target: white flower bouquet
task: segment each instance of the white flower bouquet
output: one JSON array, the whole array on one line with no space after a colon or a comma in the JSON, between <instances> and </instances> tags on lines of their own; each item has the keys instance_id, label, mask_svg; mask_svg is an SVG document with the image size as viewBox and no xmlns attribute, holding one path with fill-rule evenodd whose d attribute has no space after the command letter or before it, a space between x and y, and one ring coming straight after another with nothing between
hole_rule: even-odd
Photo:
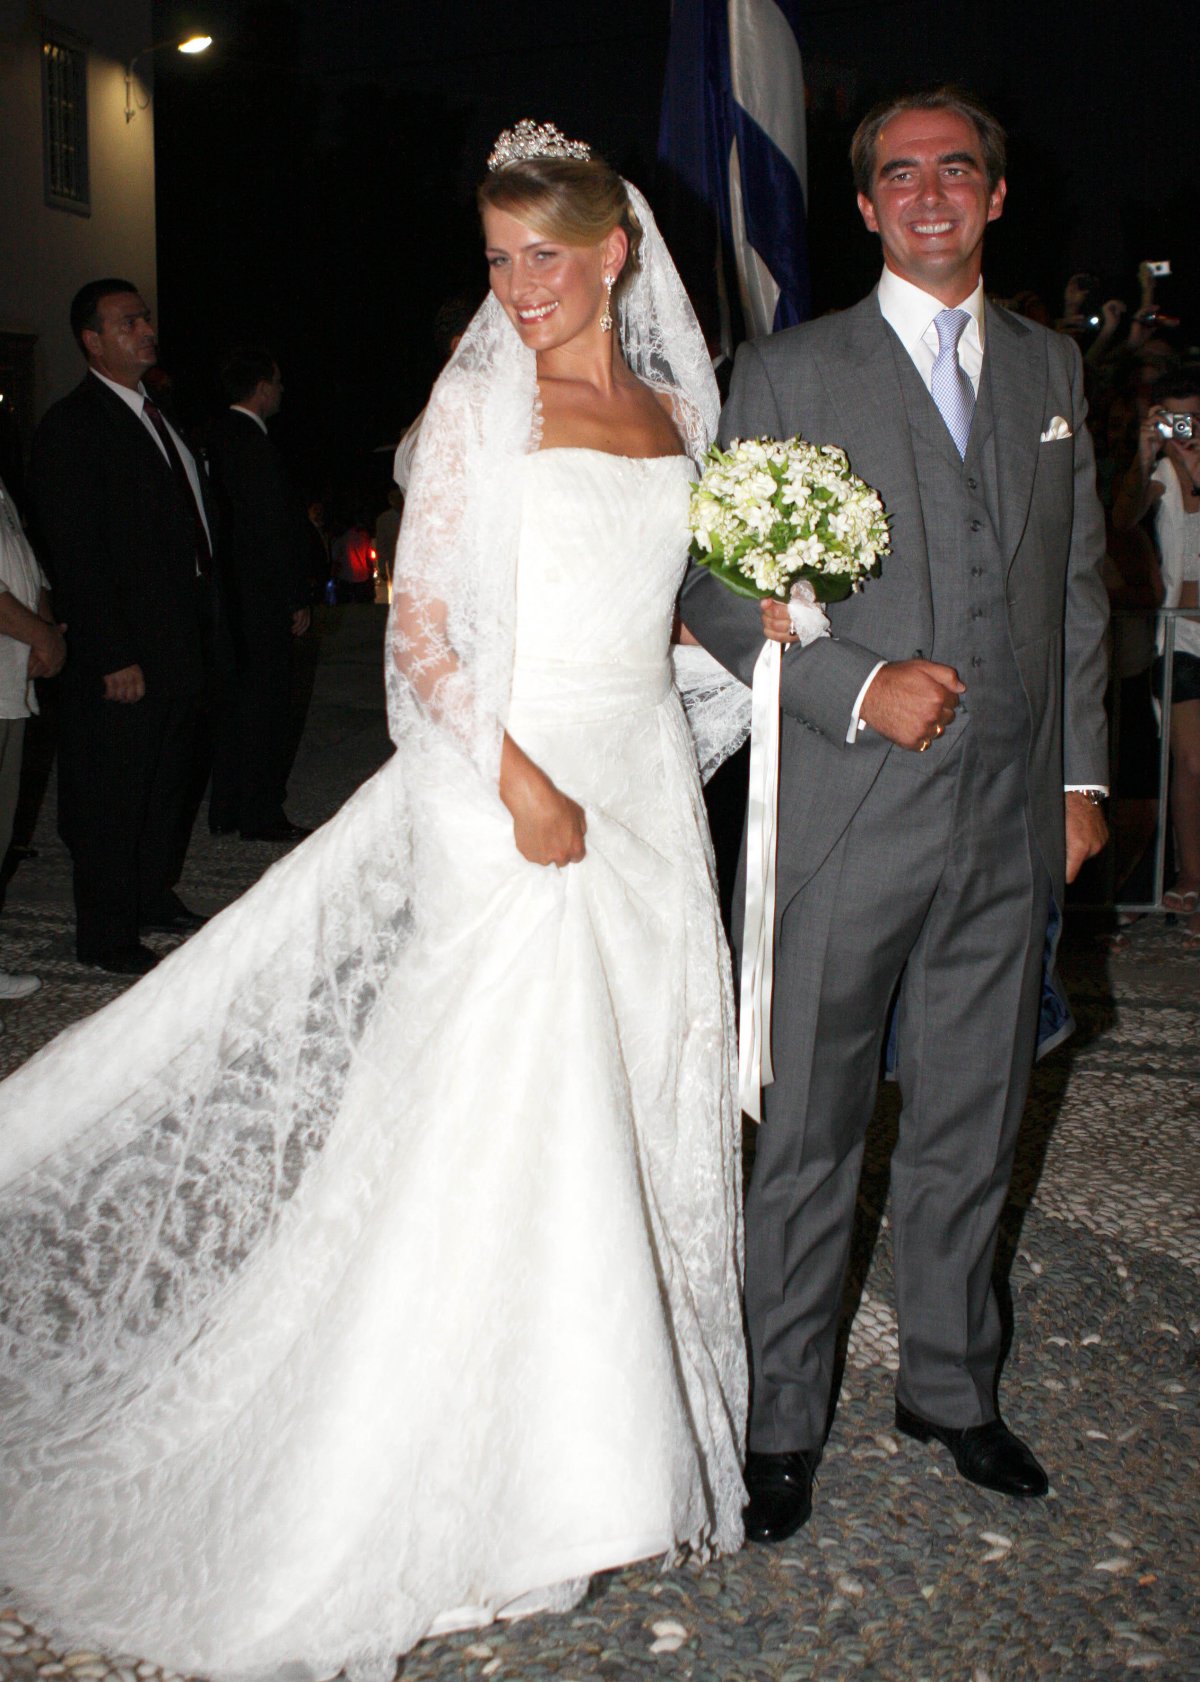
<instances>
[{"instance_id":1,"label":"white flower bouquet","mask_svg":"<svg viewBox=\"0 0 1200 1682\"><path fill-rule=\"evenodd\" d=\"M712 447L701 479L693 488L690 508L691 556L738 595L758 599L772 596L787 600L795 583L806 580L818 601L835 602L860 589L865 578L879 572L879 558L888 552L888 523L879 494L851 471L845 452L833 445L814 445L796 436L788 440L735 440L727 450Z\"/></svg>"}]
</instances>

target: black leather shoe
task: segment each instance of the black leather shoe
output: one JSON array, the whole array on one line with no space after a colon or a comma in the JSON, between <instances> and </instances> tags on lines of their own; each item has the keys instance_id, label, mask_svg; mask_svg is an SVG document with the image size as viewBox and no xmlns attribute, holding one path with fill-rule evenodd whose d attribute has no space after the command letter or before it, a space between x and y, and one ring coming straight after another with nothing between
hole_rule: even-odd
<instances>
[{"instance_id":1,"label":"black leather shoe","mask_svg":"<svg viewBox=\"0 0 1200 1682\"><path fill-rule=\"evenodd\" d=\"M293 823L286 819L252 831L244 830L240 831L242 840L278 842L298 841L306 838L312 834L312 829Z\"/></svg>"},{"instance_id":2,"label":"black leather shoe","mask_svg":"<svg viewBox=\"0 0 1200 1682\"><path fill-rule=\"evenodd\" d=\"M806 1523L812 1511L812 1491L820 1451L794 1451L779 1453L748 1452L744 1476L749 1499L744 1512L745 1533L748 1540L768 1544L783 1542Z\"/></svg>"},{"instance_id":3,"label":"black leather shoe","mask_svg":"<svg viewBox=\"0 0 1200 1682\"><path fill-rule=\"evenodd\" d=\"M141 944L120 947L88 958L81 957L80 962L114 975L139 976L146 974L158 964L159 958L153 951Z\"/></svg>"},{"instance_id":4,"label":"black leather shoe","mask_svg":"<svg viewBox=\"0 0 1200 1682\"><path fill-rule=\"evenodd\" d=\"M958 1473L973 1483L1012 1497L1040 1497L1048 1494L1049 1482L1046 1473L1027 1446L998 1419L971 1428L952 1428L930 1422L913 1413L897 1400L894 1420L898 1430L920 1442L939 1441L952 1452Z\"/></svg>"},{"instance_id":5,"label":"black leather shoe","mask_svg":"<svg viewBox=\"0 0 1200 1682\"><path fill-rule=\"evenodd\" d=\"M152 914L139 924L140 932L193 933L208 921L208 917L187 907L180 902L177 906L169 907L157 915Z\"/></svg>"}]
</instances>

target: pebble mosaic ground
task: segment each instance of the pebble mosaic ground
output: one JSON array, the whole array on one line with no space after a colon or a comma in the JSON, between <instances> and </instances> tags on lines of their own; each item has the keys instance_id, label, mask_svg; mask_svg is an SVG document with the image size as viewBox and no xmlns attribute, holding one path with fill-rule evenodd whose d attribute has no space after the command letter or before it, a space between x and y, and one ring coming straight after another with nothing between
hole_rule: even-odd
<instances>
[{"instance_id":1,"label":"pebble mosaic ground","mask_svg":"<svg viewBox=\"0 0 1200 1682\"><path fill-rule=\"evenodd\" d=\"M1094 922L1080 915L1069 922L1065 964L1081 1032L1036 1073L1004 1234L999 1274L1016 1326L1001 1388L1006 1416L1036 1447L1052 1476L1050 1498L1023 1506L974 1488L955 1476L948 1454L896 1436L890 1406L896 1347L886 1203L886 1163L895 1128L894 1096L882 1095L869 1145L847 1318L846 1367L810 1525L787 1545L666 1572L649 1565L604 1576L574 1612L424 1643L399 1666L399 1682L544 1682L844 1682L1111 1682L1146 1672L1161 1682L1200 1682L1200 1042L1196 1024L1200 958L1169 924L1147 918L1117 953ZM292 783L291 815L310 824L326 819L387 753L379 706L379 615L364 609L322 615L313 697ZM0 1073L12 1068L61 1027L105 1003L122 985L73 963L67 863L53 831L53 798L46 800L36 836L38 851L11 882L0 928L0 963L42 974L42 993L4 1012ZM53 1650L0 1590L0 1680L157 1681L162 1673L133 1657ZM182 887L186 902L214 912L247 886L282 849L212 837L199 825Z\"/></svg>"}]
</instances>

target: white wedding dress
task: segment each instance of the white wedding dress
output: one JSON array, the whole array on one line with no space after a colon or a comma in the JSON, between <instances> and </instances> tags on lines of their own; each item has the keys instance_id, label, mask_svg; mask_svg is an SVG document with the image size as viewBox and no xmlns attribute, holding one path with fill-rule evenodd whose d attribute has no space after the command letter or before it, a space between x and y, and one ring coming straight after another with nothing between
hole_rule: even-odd
<instances>
[{"instance_id":1,"label":"white wedding dress","mask_svg":"<svg viewBox=\"0 0 1200 1682\"><path fill-rule=\"evenodd\" d=\"M525 457L510 733L587 812L587 858L563 870L535 867L516 853L509 814L482 780L424 777L414 793L399 753L322 830L115 1004L69 1031L0 1088L0 1576L25 1614L65 1639L207 1677L299 1682L345 1670L357 1682L385 1682L399 1653L428 1633L575 1601L592 1572L640 1559L739 1546L746 1377L739 1306L740 1198L730 982L692 743L667 658L693 468L685 456L640 460L561 448ZM436 861L437 903L412 912L399 836Z\"/></svg>"}]
</instances>

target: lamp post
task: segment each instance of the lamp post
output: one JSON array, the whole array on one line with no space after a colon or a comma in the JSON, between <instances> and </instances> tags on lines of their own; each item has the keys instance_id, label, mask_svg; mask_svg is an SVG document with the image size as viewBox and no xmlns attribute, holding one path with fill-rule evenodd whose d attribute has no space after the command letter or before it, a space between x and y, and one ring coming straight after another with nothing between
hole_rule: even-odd
<instances>
[{"instance_id":1,"label":"lamp post","mask_svg":"<svg viewBox=\"0 0 1200 1682\"><path fill-rule=\"evenodd\" d=\"M133 92L135 69L138 60L152 53L171 47L184 54L195 55L203 52L212 45L212 37L204 34L192 34L181 40L172 39L151 45L135 54L127 66L125 78L125 120L127 124L132 121L137 111L148 109L152 95L144 101L135 100Z\"/></svg>"}]
</instances>

